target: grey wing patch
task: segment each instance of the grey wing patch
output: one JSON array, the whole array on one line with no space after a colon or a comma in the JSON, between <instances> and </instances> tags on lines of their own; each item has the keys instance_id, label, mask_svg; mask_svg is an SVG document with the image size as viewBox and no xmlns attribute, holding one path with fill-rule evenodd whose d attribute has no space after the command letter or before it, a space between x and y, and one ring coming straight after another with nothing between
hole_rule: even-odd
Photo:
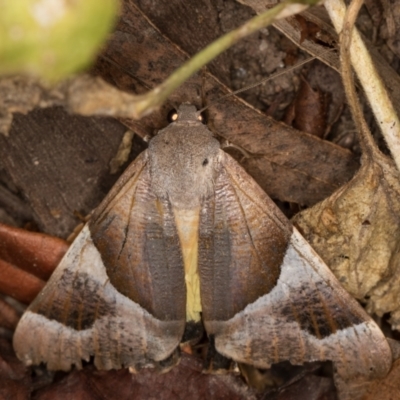
<instances>
[{"instance_id":1,"label":"grey wing patch","mask_svg":"<svg viewBox=\"0 0 400 400\"><path fill-rule=\"evenodd\" d=\"M360 377L371 378L383 376L389 371L392 358L389 346L383 334L375 323L361 307L340 285L328 268L295 228L293 233L282 264L281 274L276 287L229 320L222 323L218 321L209 322L215 335L215 347L220 353L237 361L254 365L260 368L269 368L271 364L286 360L298 365L305 362L330 360L334 362L337 375L345 379Z\"/></svg>"},{"instance_id":2,"label":"grey wing patch","mask_svg":"<svg viewBox=\"0 0 400 400\"><path fill-rule=\"evenodd\" d=\"M281 264L292 233L292 226L268 197L237 163L228 155L220 151L220 168L214 184L214 194L203 201L200 219L199 240L199 270L203 311L203 318L207 332L214 334L207 321L220 320L228 320L251 303L274 288L279 277Z\"/></svg>"},{"instance_id":3,"label":"grey wing patch","mask_svg":"<svg viewBox=\"0 0 400 400\"><path fill-rule=\"evenodd\" d=\"M182 335L182 321L161 321L155 318L137 304L120 293L111 284L106 273L100 254L92 242L87 225L75 241L59 265L46 286L31 305L21 319L14 335L14 347L18 357L27 364L38 364L45 361L49 370L68 370L74 365L81 368L81 360L88 360L93 355L95 366L99 369L118 369L124 367L142 368L151 366L169 357L178 346Z\"/></svg>"}]
</instances>

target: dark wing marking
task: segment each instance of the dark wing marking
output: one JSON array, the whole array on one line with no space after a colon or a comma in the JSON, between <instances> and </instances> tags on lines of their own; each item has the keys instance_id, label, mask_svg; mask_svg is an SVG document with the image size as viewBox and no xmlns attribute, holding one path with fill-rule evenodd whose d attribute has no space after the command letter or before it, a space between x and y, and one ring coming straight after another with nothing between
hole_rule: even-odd
<instances>
[{"instance_id":1,"label":"dark wing marking","mask_svg":"<svg viewBox=\"0 0 400 400\"><path fill-rule=\"evenodd\" d=\"M171 247L174 258L179 251L175 246L174 232L168 237L168 229L174 230L169 220L168 204L161 204L157 216L154 210L155 199L150 206L150 219L146 219L144 201L150 201L149 177L146 171L146 154L143 154L133 163L94 214L94 220L83 229L53 274L48 283L23 316L14 335L14 347L18 356L28 364L47 363L48 369L69 370L73 364L81 368L81 359L88 360L93 355L96 368L104 369L127 367L139 368L152 366L168 358L178 346L183 335L185 323L185 287L182 266L178 263L172 267L170 263L171 254L162 259L163 253ZM127 275L126 279L129 284L124 286L122 292L117 285L123 284L120 270ZM178 276L178 283L163 278L170 273ZM141 284L150 292L140 299ZM167 311L163 313L159 306L164 300ZM139 193L142 189L148 196L144 199ZM163 285L163 292L157 292L159 285ZM148 304L148 309L142 307L140 302ZM180 272L168 270L180 267ZM153 301L146 296L157 296ZM160 244L161 250L152 247ZM109 243L104 244L104 236Z\"/></svg>"},{"instance_id":2,"label":"dark wing marking","mask_svg":"<svg viewBox=\"0 0 400 400\"><path fill-rule=\"evenodd\" d=\"M268 368L271 364L286 360L294 364L322 360L334 361L337 375L345 379L361 377L371 378L385 375L390 369L392 357L388 343L379 328L362 308L341 286L329 269L294 227L282 259L280 274L273 288L248 305L227 321L213 320L205 320L206 331L215 335L215 348L224 355L237 361L254 365L261 368ZM232 186L242 209L256 207L260 208L259 203L264 200L259 194L260 188L254 189L254 181L227 155L223 162L223 166L230 178ZM273 211L277 215L266 217L260 212L257 224L263 226L262 220L266 218L268 224L272 220L276 221L276 229L282 229L279 211ZM252 223L248 221L249 231L257 230ZM269 207L270 212L275 209Z\"/></svg>"}]
</instances>

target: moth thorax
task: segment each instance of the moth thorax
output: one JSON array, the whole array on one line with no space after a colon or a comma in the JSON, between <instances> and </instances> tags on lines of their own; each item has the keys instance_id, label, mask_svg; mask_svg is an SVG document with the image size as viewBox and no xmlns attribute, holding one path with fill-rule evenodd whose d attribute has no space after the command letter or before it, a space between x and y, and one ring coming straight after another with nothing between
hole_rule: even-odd
<instances>
[{"instance_id":1,"label":"moth thorax","mask_svg":"<svg viewBox=\"0 0 400 400\"><path fill-rule=\"evenodd\" d=\"M202 201L213 193L215 179L219 166L219 153L220 149L219 142L214 138L208 128L200 123L188 125L181 123L173 123L159 133L149 144L149 150L150 171L152 182L152 187L156 195L163 198L168 198L175 207L190 209L198 207Z\"/></svg>"}]
</instances>

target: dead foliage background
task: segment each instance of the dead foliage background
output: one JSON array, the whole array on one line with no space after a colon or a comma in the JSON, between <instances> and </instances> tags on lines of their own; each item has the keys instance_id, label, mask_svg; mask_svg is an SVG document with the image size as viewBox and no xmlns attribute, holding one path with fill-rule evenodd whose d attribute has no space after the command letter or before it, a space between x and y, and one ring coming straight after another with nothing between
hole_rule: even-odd
<instances>
[{"instance_id":1,"label":"dead foliage background","mask_svg":"<svg viewBox=\"0 0 400 400\"><path fill-rule=\"evenodd\" d=\"M346 101L338 69L339 65L337 53L333 52L323 56L325 63L316 60L242 94L242 98L230 97L212 105L208 111L208 125L227 147L246 169L291 218L298 210L309 209L295 217L296 223L348 290L381 318L388 335L397 338L387 322L388 315L394 328L399 328L400 303L397 292L399 248L399 173L384 156L377 155L360 167L361 150ZM25 115L15 113L9 137L0 135L0 222L42 232L66 239L80 221L77 212L85 216L99 203L125 168L146 146L146 140L167 124L167 113L185 100L198 106L211 103L227 93L227 88L238 89L303 60L309 56L301 49L315 49L321 53L337 46L338 38L322 7L318 7L260 32L242 41L213 61L203 73L196 75L174 93L161 109L140 121L70 115L60 107L36 109ZM301 368L280 365L270 371L246 371L245 375L259 390L249 389L240 376L210 376L201 374L201 362L194 355L185 355L179 367L162 377L148 372L131 377L127 371L97 372L89 366L82 371L51 375L41 368L27 370L14 358L9 339L22 307L8 298L0 308L3 338L0 344L0 385L3 396L21 399L83 398L88 399L134 398L253 399L333 399L335 395L328 365L312 365ZM160 83L187 59L216 38L245 22L258 11L261 2L225 0L151 2L144 0L125 0L118 24L91 71L121 89L140 94ZM400 29L400 6L394 2L366 0L357 23L392 95L395 107L399 109ZM29 303L33 290L40 288L47 276L25 268L0 247L0 262L7 264L8 278L0 282L0 291L24 303ZM384 382L377 383L368 399L373 399L379 390L380 398L399 398L398 369L394 369ZM368 104L361 98L367 120L381 152L388 154ZM23 279L25 287L19 290L9 282ZM130 156L118 162L121 149ZM65 242L59 242L59 253L65 252ZM29 240L28 248L43 249ZM358 263L356 270L349 269L355 259ZM18 241L18 254L26 252ZM315 210L308 208L323 200Z\"/></svg>"}]
</instances>

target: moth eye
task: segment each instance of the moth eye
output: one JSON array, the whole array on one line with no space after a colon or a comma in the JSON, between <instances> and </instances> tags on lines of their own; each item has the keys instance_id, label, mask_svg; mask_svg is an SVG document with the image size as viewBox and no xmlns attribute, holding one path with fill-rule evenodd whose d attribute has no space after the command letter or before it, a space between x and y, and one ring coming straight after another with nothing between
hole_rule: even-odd
<instances>
[{"instance_id":1,"label":"moth eye","mask_svg":"<svg viewBox=\"0 0 400 400\"><path fill-rule=\"evenodd\" d=\"M209 162L208 158L205 158L202 163L203 166L206 166Z\"/></svg>"},{"instance_id":2,"label":"moth eye","mask_svg":"<svg viewBox=\"0 0 400 400\"><path fill-rule=\"evenodd\" d=\"M198 114L197 119L199 121L203 123L204 124L208 123L207 122L206 115L205 113L200 113L202 114Z\"/></svg>"},{"instance_id":3,"label":"moth eye","mask_svg":"<svg viewBox=\"0 0 400 400\"><path fill-rule=\"evenodd\" d=\"M174 109L172 110L171 110L168 114L167 118L169 123L176 121L178 118L178 114L176 110Z\"/></svg>"}]
</instances>

